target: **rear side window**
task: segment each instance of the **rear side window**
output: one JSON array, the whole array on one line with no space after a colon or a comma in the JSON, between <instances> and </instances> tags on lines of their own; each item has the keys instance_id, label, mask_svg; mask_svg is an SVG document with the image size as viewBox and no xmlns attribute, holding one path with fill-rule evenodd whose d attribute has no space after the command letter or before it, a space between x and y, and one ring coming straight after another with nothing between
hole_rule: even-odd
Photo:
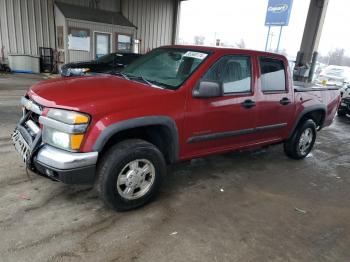
<instances>
[{"instance_id":1,"label":"rear side window","mask_svg":"<svg viewBox=\"0 0 350 262\"><path fill-rule=\"evenodd\" d=\"M204 76L203 80L211 81L222 82L224 91L225 94L251 92L251 65L249 56L229 56L225 56L219 59L207 72Z\"/></svg>"},{"instance_id":2,"label":"rear side window","mask_svg":"<svg viewBox=\"0 0 350 262\"><path fill-rule=\"evenodd\" d=\"M262 91L269 92L281 91L285 91L286 89L285 70L283 61L281 60L271 58L261 57L259 61L260 65L261 73L261 85Z\"/></svg>"}]
</instances>

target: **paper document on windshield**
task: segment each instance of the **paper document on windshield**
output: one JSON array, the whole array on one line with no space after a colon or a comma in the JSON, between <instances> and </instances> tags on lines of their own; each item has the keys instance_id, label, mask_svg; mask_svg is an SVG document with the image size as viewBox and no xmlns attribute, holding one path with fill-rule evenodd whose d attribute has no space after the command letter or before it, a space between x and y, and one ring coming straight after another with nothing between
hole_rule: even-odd
<instances>
[{"instance_id":1,"label":"paper document on windshield","mask_svg":"<svg viewBox=\"0 0 350 262\"><path fill-rule=\"evenodd\" d=\"M198 52L192 51L188 51L182 56L187 57L194 58L202 60L205 58L206 58L207 54L205 53Z\"/></svg>"}]
</instances>

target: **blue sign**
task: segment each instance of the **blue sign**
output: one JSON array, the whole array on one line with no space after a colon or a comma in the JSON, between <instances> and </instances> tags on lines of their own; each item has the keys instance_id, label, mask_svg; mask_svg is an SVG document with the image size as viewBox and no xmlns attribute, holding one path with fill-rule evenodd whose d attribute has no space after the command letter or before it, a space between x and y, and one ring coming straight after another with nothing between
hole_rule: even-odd
<instances>
[{"instance_id":1,"label":"blue sign","mask_svg":"<svg viewBox=\"0 0 350 262\"><path fill-rule=\"evenodd\" d=\"M293 0L269 0L266 14L265 25L268 26L287 26L289 22L290 15L292 7Z\"/></svg>"}]
</instances>

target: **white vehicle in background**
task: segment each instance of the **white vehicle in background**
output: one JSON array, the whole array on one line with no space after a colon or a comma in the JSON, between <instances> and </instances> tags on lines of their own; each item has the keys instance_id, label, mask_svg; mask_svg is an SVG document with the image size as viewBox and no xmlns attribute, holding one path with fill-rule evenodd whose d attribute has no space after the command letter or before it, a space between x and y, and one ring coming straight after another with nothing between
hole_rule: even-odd
<instances>
[{"instance_id":1,"label":"white vehicle in background","mask_svg":"<svg viewBox=\"0 0 350 262\"><path fill-rule=\"evenodd\" d=\"M330 65L321 71L317 78L315 82L317 85L328 86L335 86L341 88L347 86L350 82L350 67Z\"/></svg>"},{"instance_id":2,"label":"white vehicle in background","mask_svg":"<svg viewBox=\"0 0 350 262\"><path fill-rule=\"evenodd\" d=\"M341 102L338 109L338 116L342 117L343 116L350 115L350 84L348 84L346 85L340 89L341 98Z\"/></svg>"}]
</instances>

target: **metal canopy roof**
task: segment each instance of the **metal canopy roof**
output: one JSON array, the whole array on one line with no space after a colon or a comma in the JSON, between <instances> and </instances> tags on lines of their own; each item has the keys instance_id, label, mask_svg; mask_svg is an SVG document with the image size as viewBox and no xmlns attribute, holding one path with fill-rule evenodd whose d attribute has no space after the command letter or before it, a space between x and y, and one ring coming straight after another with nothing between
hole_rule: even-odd
<instances>
[{"instance_id":1,"label":"metal canopy roof","mask_svg":"<svg viewBox=\"0 0 350 262\"><path fill-rule=\"evenodd\" d=\"M128 19L124 17L121 13L117 12L108 11L99 9L95 9L91 8L68 4L59 2L55 2L56 5L60 10L66 18L95 22L109 24L124 26L131 27L137 27L131 23Z\"/></svg>"}]
</instances>

